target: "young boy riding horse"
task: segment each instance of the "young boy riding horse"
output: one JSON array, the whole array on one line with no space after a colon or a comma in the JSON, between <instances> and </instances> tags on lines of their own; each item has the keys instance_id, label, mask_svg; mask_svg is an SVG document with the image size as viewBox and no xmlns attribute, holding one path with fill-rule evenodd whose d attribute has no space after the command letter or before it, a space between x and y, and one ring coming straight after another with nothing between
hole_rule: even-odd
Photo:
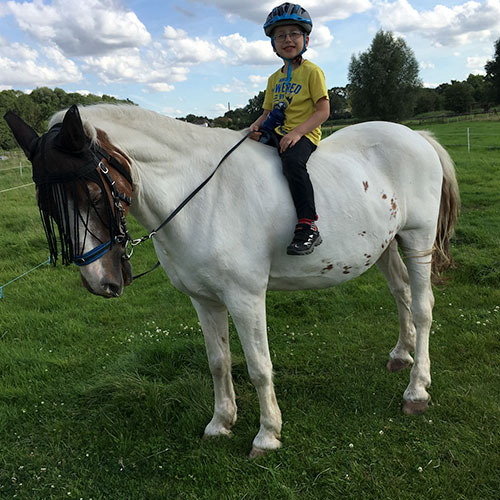
<instances>
[{"instance_id":1,"label":"young boy riding horse","mask_svg":"<svg viewBox=\"0 0 500 500\"><path fill-rule=\"evenodd\" d=\"M307 169L307 161L318 145L321 139L321 124L329 117L330 109L324 74L320 68L302 57L307 48L312 27L312 22L309 13L297 4L285 3L271 10L264 25L265 34L270 37L273 48L277 55L283 59L285 65L269 77L263 106L264 112L249 128L255 132L249 137L277 147L282 161L283 172L288 182L298 219L293 240L287 248L287 255L301 255L310 254L322 241L316 224L317 216L314 199L314 191Z\"/></svg>"}]
</instances>

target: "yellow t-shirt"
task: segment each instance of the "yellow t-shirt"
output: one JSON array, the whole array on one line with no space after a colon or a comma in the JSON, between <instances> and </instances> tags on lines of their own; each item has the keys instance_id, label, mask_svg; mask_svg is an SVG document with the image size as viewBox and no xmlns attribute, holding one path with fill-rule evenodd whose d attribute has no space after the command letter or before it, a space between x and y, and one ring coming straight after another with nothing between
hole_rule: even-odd
<instances>
[{"instance_id":1,"label":"yellow t-shirt","mask_svg":"<svg viewBox=\"0 0 500 500\"><path fill-rule=\"evenodd\" d=\"M272 110L275 105L281 101L286 101L285 123L274 130L281 135L285 135L310 117L316 110L316 103L323 97L329 98L323 71L317 65L305 59L298 68L292 71L291 81L287 92L286 85L286 73L281 69L272 74L268 80L263 107L266 110ZM321 139L321 126L305 135L317 146Z\"/></svg>"}]
</instances>

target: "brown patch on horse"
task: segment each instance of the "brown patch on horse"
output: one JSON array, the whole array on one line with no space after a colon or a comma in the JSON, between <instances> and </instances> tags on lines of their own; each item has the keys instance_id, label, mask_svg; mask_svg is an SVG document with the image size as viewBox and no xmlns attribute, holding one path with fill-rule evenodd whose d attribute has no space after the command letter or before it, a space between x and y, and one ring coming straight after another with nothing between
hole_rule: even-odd
<instances>
[{"instance_id":1,"label":"brown patch on horse","mask_svg":"<svg viewBox=\"0 0 500 500\"><path fill-rule=\"evenodd\" d=\"M97 140L98 144L117 160L130 174L131 172L131 160L124 152L112 144L106 132L100 129L96 129L97 135ZM132 197L132 187L126 179L105 160L103 158L103 161L108 168L112 172L112 176L118 190L130 198ZM128 213L129 208L128 204L123 203L124 215ZM112 197L106 182L105 184L111 204Z\"/></svg>"}]
</instances>

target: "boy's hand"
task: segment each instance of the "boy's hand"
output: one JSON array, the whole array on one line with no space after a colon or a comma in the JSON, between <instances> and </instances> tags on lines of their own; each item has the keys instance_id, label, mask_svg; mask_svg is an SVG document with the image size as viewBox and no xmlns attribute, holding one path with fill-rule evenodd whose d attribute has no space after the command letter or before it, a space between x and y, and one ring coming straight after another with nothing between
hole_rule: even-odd
<instances>
[{"instance_id":1,"label":"boy's hand","mask_svg":"<svg viewBox=\"0 0 500 500\"><path fill-rule=\"evenodd\" d=\"M292 147L300 140L302 136L298 133L293 130L286 134L280 141L280 152L282 153L287 150L287 149Z\"/></svg>"},{"instance_id":2,"label":"boy's hand","mask_svg":"<svg viewBox=\"0 0 500 500\"><path fill-rule=\"evenodd\" d=\"M259 132L259 125L256 125L254 122L249 128L250 131L254 131L253 132L249 137L254 140L257 141L259 141L262 134L263 133Z\"/></svg>"}]
</instances>

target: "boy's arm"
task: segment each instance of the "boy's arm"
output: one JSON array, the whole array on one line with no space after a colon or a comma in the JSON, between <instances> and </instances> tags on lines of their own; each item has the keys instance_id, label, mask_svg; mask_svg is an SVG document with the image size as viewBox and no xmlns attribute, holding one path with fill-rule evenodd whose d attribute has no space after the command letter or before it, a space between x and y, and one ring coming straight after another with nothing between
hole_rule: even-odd
<instances>
[{"instance_id":1,"label":"boy's arm","mask_svg":"<svg viewBox=\"0 0 500 500\"><path fill-rule=\"evenodd\" d=\"M330 101L325 97L323 97L317 101L315 112L304 122L296 127L281 139L280 144L281 153L290 147L292 147L306 134L310 132L319 126L327 120L330 114Z\"/></svg>"}]
</instances>

